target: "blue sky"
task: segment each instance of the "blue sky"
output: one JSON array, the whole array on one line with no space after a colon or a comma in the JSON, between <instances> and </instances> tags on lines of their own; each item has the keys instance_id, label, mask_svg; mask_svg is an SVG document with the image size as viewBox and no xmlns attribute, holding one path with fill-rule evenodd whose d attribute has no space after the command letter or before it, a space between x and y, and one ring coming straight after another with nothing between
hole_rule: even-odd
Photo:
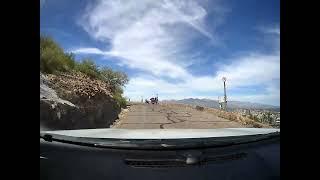
<instances>
[{"instance_id":1,"label":"blue sky","mask_svg":"<svg viewBox=\"0 0 320 180\"><path fill-rule=\"evenodd\" d=\"M108 66L126 72L130 78L130 82L125 88L125 95L133 100L150 97L158 93L160 99L205 98L216 99L223 94L223 84L221 79L223 76L227 77L227 94L229 100L247 101L275 105L280 105L280 2L276 0L246 0L242 1L230 0L204 0L200 1L192 0L100 0L96 1L76 0L41 0L40 33L52 36L65 50L76 54L76 59L91 58L100 66Z\"/></svg>"}]
</instances>

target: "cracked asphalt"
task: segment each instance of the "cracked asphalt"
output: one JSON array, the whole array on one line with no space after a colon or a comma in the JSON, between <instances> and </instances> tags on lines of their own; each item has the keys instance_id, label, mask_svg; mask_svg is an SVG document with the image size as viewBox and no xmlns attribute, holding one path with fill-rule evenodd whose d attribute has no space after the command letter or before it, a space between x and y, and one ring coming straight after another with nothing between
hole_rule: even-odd
<instances>
[{"instance_id":1,"label":"cracked asphalt","mask_svg":"<svg viewBox=\"0 0 320 180\"><path fill-rule=\"evenodd\" d=\"M168 129L172 128L179 129L200 129L223 128L234 128L245 127L239 123L222 118L218 117L211 113L203 111L199 111L195 109L186 106L180 105L163 105L141 104L136 104L131 106L127 114L122 118L111 128L136 129Z\"/></svg>"}]
</instances>

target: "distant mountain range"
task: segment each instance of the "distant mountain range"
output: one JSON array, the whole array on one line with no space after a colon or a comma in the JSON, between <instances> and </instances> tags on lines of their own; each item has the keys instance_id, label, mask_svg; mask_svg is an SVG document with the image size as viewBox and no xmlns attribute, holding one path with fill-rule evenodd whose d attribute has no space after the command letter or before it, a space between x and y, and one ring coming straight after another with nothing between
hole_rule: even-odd
<instances>
[{"instance_id":1,"label":"distant mountain range","mask_svg":"<svg viewBox=\"0 0 320 180\"><path fill-rule=\"evenodd\" d=\"M235 101L228 101L228 103L227 107L232 110L233 109L253 109L270 110L279 112L280 111L280 107L278 106L268 105L264 104L247 102ZM203 106L206 107L219 108L219 104L217 100L205 99L201 99L187 98L189 99L175 100L164 100L160 102L173 103L175 103L193 105Z\"/></svg>"}]
</instances>

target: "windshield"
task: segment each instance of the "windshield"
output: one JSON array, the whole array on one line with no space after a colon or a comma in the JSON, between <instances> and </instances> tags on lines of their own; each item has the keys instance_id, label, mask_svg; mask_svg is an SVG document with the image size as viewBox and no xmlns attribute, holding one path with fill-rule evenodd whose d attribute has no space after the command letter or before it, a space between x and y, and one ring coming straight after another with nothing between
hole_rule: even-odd
<instances>
[{"instance_id":1,"label":"windshield","mask_svg":"<svg viewBox=\"0 0 320 180\"><path fill-rule=\"evenodd\" d=\"M125 139L144 136L144 139L172 139L239 136L271 133L280 130L280 19L279 0L247 1L237 1L155 0L124 1L104 0L87 1L81 0L40 0L40 133L59 134L61 138L73 137L100 138L114 138Z\"/></svg>"}]
</instances>

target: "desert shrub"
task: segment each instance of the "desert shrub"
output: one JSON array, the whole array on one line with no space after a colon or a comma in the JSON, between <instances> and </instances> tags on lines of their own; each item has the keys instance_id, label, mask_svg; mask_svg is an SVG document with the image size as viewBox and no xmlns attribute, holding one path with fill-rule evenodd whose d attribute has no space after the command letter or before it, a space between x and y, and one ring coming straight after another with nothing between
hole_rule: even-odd
<instances>
[{"instance_id":1,"label":"desert shrub","mask_svg":"<svg viewBox=\"0 0 320 180\"><path fill-rule=\"evenodd\" d=\"M200 106L196 106L196 109L200 111L203 111L204 109L204 107Z\"/></svg>"},{"instance_id":2,"label":"desert shrub","mask_svg":"<svg viewBox=\"0 0 320 180\"><path fill-rule=\"evenodd\" d=\"M113 95L115 96L113 96L117 103L121 108L126 108L127 104L127 102L126 98L121 95L123 94L117 93L115 94Z\"/></svg>"},{"instance_id":3,"label":"desert shrub","mask_svg":"<svg viewBox=\"0 0 320 180\"><path fill-rule=\"evenodd\" d=\"M40 71L44 73L48 73L65 72L70 71L75 68L75 64L74 55L71 53L64 53L63 49L50 37L46 36L40 36Z\"/></svg>"},{"instance_id":4,"label":"desert shrub","mask_svg":"<svg viewBox=\"0 0 320 180\"><path fill-rule=\"evenodd\" d=\"M92 78L99 79L101 79L101 76L98 68L93 61L89 59L86 59L76 64L75 69L75 70L83 73L87 75Z\"/></svg>"},{"instance_id":5,"label":"desert shrub","mask_svg":"<svg viewBox=\"0 0 320 180\"><path fill-rule=\"evenodd\" d=\"M129 81L128 76L124 73L120 71L115 71L107 67L103 67L100 71L100 73L101 79L111 86L111 90L113 94L121 92L122 95L122 87L126 85Z\"/></svg>"}]
</instances>

